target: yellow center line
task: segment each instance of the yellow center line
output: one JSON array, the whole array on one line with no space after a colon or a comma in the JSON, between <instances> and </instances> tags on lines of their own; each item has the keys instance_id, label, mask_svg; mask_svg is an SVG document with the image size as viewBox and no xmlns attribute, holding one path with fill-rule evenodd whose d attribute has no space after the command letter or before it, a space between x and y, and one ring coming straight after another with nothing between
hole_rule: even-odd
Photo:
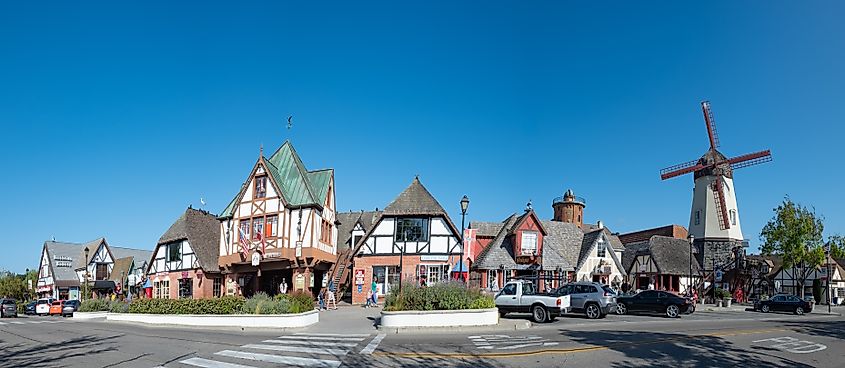
<instances>
[{"instance_id":1,"label":"yellow center line","mask_svg":"<svg viewBox=\"0 0 845 368\"><path fill-rule=\"evenodd\" d=\"M383 352L377 351L372 354L376 356L408 358L448 358L457 359L480 358L499 358L520 357L551 354L567 354L606 350L616 347L635 346L687 339L694 339L700 337L719 337L766 333L785 331L785 329L757 329L755 330L738 330L721 332L699 335L665 338L634 342L629 342L612 344L608 346L591 346L568 348L543 349L539 350L522 352L492 353L427 353L409 352L405 353L401 352Z\"/></svg>"}]
</instances>

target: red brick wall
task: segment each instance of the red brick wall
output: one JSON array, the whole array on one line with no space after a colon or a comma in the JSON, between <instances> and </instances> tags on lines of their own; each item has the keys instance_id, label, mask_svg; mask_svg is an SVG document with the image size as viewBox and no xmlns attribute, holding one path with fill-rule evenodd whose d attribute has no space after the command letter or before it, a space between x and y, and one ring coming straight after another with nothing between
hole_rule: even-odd
<instances>
[{"instance_id":1,"label":"red brick wall","mask_svg":"<svg viewBox=\"0 0 845 368\"><path fill-rule=\"evenodd\" d=\"M353 278L351 286L353 304L363 304L366 302L367 292L371 289L371 285L373 278L373 266L399 266L401 258L397 255L384 256L366 256L354 258L354 265L352 271ZM404 255L402 262L402 282L418 282L416 278L417 269L420 264L450 264L454 265L460 257L456 256L451 257L450 262L436 261L420 261L420 255ZM355 275L358 269L364 269L364 284L360 293L356 284ZM383 303L383 296L379 296L379 304Z\"/></svg>"},{"instance_id":2,"label":"red brick wall","mask_svg":"<svg viewBox=\"0 0 845 368\"><path fill-rule=\"evenodd\" d=\"M687 229L679 225L668 225L666 226L627 233L619 235L619 239L623 244L627 244L639 242L648 241L652 236L657 235L665 236L680 239L686 239L688 235Z\"/></svg>"},{"instance_id":3,"label":"red brick wall","mask_svg":"<svg viewBox=\"0 0 845 368\"><path fill-rule=\"evenodd\" d=\"M213 298L213 279L217 277L222 277L221 275L213 274L207 274L203 273L202 277L198 277L197 270L193 270L185 271L188 277L192 279L193 287L192 293L194 299L207 298ZM171 299L175 299L179 298L179 279L183 279L183 271L168 272L166 278L169 280L169 294ZM225 283L221 283L221 288L222 292L225 292ZM156 276L152 274L151 279L155 280ZM164 280L165 277L159 277L159 280ZM156 295L155 289L152 296Z\"/></svg>"}]
</instances>

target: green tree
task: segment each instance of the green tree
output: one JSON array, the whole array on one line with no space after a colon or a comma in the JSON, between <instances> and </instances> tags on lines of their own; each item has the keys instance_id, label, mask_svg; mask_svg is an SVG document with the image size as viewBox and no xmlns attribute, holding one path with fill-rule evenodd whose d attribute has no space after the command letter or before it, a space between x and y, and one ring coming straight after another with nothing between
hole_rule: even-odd
<instances>
[{"instance_id":1,"label":"green tree","mask_svg":"<svg viewBox=\"0 0 845 368\"><path fill-rule=\"evenodd\" d=\"M845 237L838 235L833 235L828 237L828 241L831 246L831 254L833 258L837 259L841 259L845 258Z\"/></svg>"},{"instance_id":2,"label":"green tree","mask_svg":"<svg viewBox=\"0 0 845 368\"><path fill-rule=\"evenodd\" d=\"M0 297L10 297L19 300L27 300L28 292L24 277L16 275L11 275L7 274L7 275L0 277Z\"/></svg>"},{"instance_id":3,"label":"green tree","mask_svg":"<svg viewBox=\"0 0 845 368\"><path fill-rule=\"evenodd\" d=\"M825 262L824 247L822 239L823 227L823 222L821 218L816 216L815 211L797 204L786 197L783 203L774 209L775 215L762 229L760 238L763 243L761 248L762 254L782 256L783 262L783 269L793 269L794 278L800 286L799 295L803 298L805 294L804 286L809 275Z\"/></svg>"}]
</instances>

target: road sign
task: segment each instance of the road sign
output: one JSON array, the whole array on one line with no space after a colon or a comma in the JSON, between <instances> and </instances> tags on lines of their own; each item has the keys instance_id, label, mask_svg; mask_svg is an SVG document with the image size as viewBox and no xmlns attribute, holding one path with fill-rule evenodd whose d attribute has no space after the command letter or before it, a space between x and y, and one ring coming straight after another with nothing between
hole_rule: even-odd
<instances>
[{"instance_id":1,"label":"road sign","mask_svg":"<svg viewBox=\"0 0 845 368\"><path fill-rule=\"evenodd\" d=\"M721 282L723 277L723 273L721 270L717 270L715 273L715 281L717 282Z\"/></svg>"},{"instance_id":2,"label":"road sign","mask_svg":"<svg viewBox=\"0 0 845 368\"><path fill-rule=\"evenodd\" d=\"M355 269L355 284L360 286L364 284L365 282L365 270L363 269Z\"/></svg>"}]
</instances>

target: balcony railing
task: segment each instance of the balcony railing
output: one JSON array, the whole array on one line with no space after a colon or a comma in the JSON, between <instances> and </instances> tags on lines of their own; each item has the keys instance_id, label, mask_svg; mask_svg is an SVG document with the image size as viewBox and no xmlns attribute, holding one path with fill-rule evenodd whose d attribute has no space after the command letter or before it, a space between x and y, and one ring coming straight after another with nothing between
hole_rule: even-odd
<instances>
[{"instance_id":1,"label":"balcony railing","mask_svg":"<svg viewBox=\"0 0 845 368\"><path fill-rule=\"evenodd\" d=\"M586 205L586 200L582 197L577 196L571 197L566 197L562 196L560 197L554 198L553 202L553 206L555 204L569 202L574 202L579 203L583 205ZM567 198L570 200L565 200L565 198Z\"/></svg>"}]
</instances>

